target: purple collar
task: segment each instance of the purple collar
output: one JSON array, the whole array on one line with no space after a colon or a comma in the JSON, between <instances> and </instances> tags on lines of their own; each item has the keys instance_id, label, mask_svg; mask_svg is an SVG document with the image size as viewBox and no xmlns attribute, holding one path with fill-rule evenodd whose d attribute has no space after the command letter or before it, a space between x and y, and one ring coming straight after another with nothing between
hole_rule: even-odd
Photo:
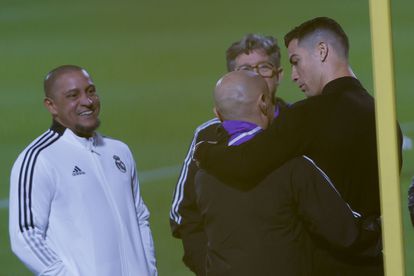
<instances>
[{"instance_id":1,"label":"purple collar","mask_svg":"<svg viewBox=\"0 0 414 276\"><path fill-rule=\"evenodd\" d=\"M280 109L279 104L276 104L275 108L274 117L275 118L277 118L278 117L280 113Z\"/></svg>"},{"instance_id":2,"label":"purple collar","mask_svg":"<svg viewBox=\"0 0 414 276\"><path fill-rule=\"evenodd\" d=\"M222 123L223 127L230 136L228 144L230 146L236 146L241 144L251 139L258 133L264 130L256 124L244 121L232 120L227 120ZM276 105L275 108L274 118L279 117L280 109L279 105Z\"/></svg>"},{"instance_id":3,"label":"purple collar","mask_svg":"<svg viewBox=\"0 0 414 276\"><path fill-rule=\"evenodd\" d=\"M244 121L231 120L227 120L222 123L222 125L226 131L230 136L230 138L228 144L230 146L234 146L239 145L249 140L254 137L257 133L262 131L262 128L253 123L248 122Z\"/></svg>"}]
</instances>

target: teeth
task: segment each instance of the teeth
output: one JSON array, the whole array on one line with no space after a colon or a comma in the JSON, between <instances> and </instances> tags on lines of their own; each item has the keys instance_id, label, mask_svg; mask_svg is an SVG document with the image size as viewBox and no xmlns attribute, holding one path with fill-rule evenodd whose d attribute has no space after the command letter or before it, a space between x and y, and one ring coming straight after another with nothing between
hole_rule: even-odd
<instances>
[{"instance_id":1,"label":"teeth","mask_svg":"<svg viewBox=\"0 0 414 276\"><path fill-rule=\"evenodd\" d=\"M79 115L81 116L85 116L89 115L93 113L93 111L92 111L88 110L90 111L85 111L80 113Z\"/></svg>"}]
</instances>

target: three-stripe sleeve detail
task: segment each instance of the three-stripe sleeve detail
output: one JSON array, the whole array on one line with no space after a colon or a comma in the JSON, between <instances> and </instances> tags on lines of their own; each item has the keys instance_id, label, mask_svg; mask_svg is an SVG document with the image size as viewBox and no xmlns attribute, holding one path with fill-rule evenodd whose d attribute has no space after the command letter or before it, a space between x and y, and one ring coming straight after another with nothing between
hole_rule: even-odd
<instances>
[{"instance_id":1,"label":"three-stripe sleeve detail","mask_svg":"<svg viewBox=\"0 0 414 276\"><path fill-rule=\"evenodd\" d=\"M47 267L51 266L54 263L58 260L54 252L51 252L45 244L42 236L43 234L38 230L34 228L30 228L32 229L27 230L22 233L22 235L26 243L30 248L31 250L42 263L44 265Z\"/></svg>"},{"instance_id":2,"label":"three-stripe sleeve detail","mask_svg":"<svg viewBox=\"0 0 414 276\"><path fill-rule=\"evenodd\" d=\"M43 150L58 140L62 135L52 130L49 130L40 137L25 151L19 172L18 179L18 208L19 228L23 238L29 247L36 256L45 266L49 266L57 261L55 254L45 245L43 234L40 230L35 228L32 207L32 196L34 172L37 159L41 151Z\"/></svg>"},{"instance_id":3,"label":"three-stripe sleeve detail","mask_svg":"<svg viewBox=\"0 0 414 276\"><path fill-rule=\"evenodd\" d=\"M198 136L201 131L212 125L220 123L217 117L206 122L198 127L195 132L194 137L191 143L189 150L183 163L183 165L174 193L172 207L170 211L170 218L178 224L182 224L181 223L182 218L179 212L179 208L184 196L184 187L188 176L188 172L193 156Z\"/></svg>"},{"instance_id":4,"label":"three-stripe sleeve detail","mask_svg":"<svg viewBox=\"0 0 414 276\"><path fill-rule=\"evenodd\" d=\"M24 229L28 230L30 226L33 229L32 199L31 200L34 169L38 155L42 150L50 145L56 141L60 136L58 133L49 130L34 143L26 152L23 159L19 174L19 184L18 188L19 196L19 225L21 233Z\"/></svg>"}]
</instances>

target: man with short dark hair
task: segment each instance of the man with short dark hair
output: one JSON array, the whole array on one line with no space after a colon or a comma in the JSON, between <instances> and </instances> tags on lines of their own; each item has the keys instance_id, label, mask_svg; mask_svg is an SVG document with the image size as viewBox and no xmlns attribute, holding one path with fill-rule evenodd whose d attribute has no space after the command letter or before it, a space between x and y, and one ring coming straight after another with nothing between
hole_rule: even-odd
<instances>
[{"instance_id":1,"label":"man with short dark hair","mask_svg":"<svg viewBox=\"0 0 414 276\"><path fill-rule=\"evenodd\" d=\"M170 223L173 236L182 239L184 250L184 254L183 261L190 269L200 275L204 275L206 244L206 238L202 223L201 217L195 201L194 184L194 178L198 168L193 160L193 153L195 146L199 141L218 139L217 127L220 126L220 122L216 117L202 124L196 128L193 139L186 156L174 193L172 205L170 213ZM275 118L286 108L286 104L281 99L276 97L277 87L282 77L282 69L280 66L280 49L275 38L268 36L264 36L257 34L248 34L238 41L233 43L226 51L227 71L235 71L244 70L255 71L265 80L272 95L273 107Z\"/></svg>"},{"instance_id":2,"label":"man with short dark hair","mask_svg":"<svg viewBox=\"0 0 414 276\"><path fill-rule=\"evenodd\" d=\"M133 156L127 145L117 140L100 135L96 130L99 126L100 101L95 85L85 69L72 65L65 65L52 70L44 79L45 98L43 103L52 116L52 126L42 135L37 138L20 154L13 167L10 182L10 193L9 228L12 250L27 267L37 275L157 275L153 242L149 224L149 212L140 195L137 173Z\"/></svg>"},{"instance_id":3,"label":"man with short dark hair","mask_svg":"<svg viewBox=\"0 0 414 276\"><path fill-rule=\"evenodd\" d=\"M224 143L218 144L204 143L200 145L196 154L202 168L223 179L230 185L239 189L251 189L270 172L292 158L304 154L310 157L327 173L346 202L365 218L373 222L369 227L376 231L375 222L380 214L374 99L363 87L352 71L348 61L348 38L339 24L331 18L319 17L308 21L295 28L285 36L285 44L288 48L289 60L292 66L292 79L309 98L295 103L275 120L268 130L259 134L252 140L238 147L227 147ZM345 254L339 254L323 243L319 243L320 250L316 252L316 259L319 263L319 275L383 275L382 256L360 257Z\"/></svg>"}]
</instances>

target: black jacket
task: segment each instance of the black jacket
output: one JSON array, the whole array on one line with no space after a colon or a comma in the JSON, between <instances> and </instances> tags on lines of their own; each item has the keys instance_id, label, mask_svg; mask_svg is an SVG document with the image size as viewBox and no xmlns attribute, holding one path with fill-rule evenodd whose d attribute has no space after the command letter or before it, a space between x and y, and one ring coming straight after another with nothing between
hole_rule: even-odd
<instances>
[{"instance_id":1,"label":"black jacket","mask_svg":"<svg viewBox=\"0 0 414 276\"><path fill-rule=\"evenodd\" d=\"M282 275L286 276L301 275L316 275L313 271L313 246L311 235L326 242L339 249L348 248L358 239L358 225L351 210L330 182L311 160L304 157L298 157L288 162L265 178L259 185L248 191L243 191L227 186L201 169L196 175L195 186L197 204L201 213L208 242L207 249L207 275L219 276L244 275Z\"/></svg>"}]
</instances>

